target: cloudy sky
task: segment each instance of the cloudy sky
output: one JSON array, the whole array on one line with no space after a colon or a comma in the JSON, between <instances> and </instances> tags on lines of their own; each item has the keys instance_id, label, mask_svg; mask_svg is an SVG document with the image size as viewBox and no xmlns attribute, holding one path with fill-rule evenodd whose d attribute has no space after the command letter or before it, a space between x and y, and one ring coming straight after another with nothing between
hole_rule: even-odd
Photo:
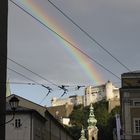
<instances>
[{"instance_id":1,"label":"cloudy sky","mask_svg":"<svg viewBox=\"0 0 140 140\"><path fill-rule=\"evenodd\" d=\"M8 35L8 57L23 66L43 77L43 79L16 64L9 60L8 61L8 68L9 68L31 79L30 80L8 69L8 78L11 83L11 91L16 94L22 96L38 103L43 99L47 92L47 89L45 89L39 85L33 85L21 84L24 83L38 83L52 88L53 92L45 99L44 104L49 104L51 98L54 96L60 97L63 92L56 86L63 85L69 85L69 93L63 97L66 97L72 94L80 94L75 89L76 85L97 85L102 84L108 80L110 80L119 87L120 85L120 80L116 77L121 77L121 74L129 71L121 65L82 32L61 13L47 0L13 0L13 2L9 1L9 12ZM50 0L77 24L116 58L128 68L132 71L139 70L140 68L140 46L139 48L140 40L140 1L138 0L72 0ZM107 71L92 60L87 58L59 37L48 29L47 27L49 27L90 57L95 60L111 72ZM19 83L15 85L13 82Z\"/></svg>"}]
</instances>

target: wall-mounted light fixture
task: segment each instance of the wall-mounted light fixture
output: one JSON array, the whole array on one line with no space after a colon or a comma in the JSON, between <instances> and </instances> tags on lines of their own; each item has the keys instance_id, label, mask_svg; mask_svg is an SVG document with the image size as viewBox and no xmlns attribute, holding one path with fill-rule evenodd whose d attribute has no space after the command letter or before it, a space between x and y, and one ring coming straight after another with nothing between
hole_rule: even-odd
<instances>
[{"instance_id":1,"label":"wall-mounted light fixture","mask_svg":"<svg viewBox=\"0 0 140 140\"><path fill-rule=\"evenodd\" d=\"M10 122L14 119L15 115L15 112L18 107L19 103L19 99L17 97L13 96L9 101L9 104L13 114L12 118L8 121L3 124L0 124L0 126L2 126Z\"/></svg>"},{"instance_id":2,"label":"wall-mounted light fixture","mask_svg":"<svg viewBox=\"0 0 140 140\"><path fill-rule=\"evenodd\" d=\"M15 111L18 107L19 103L19 99L17 97L13 96L9 101L10 106L12 111L15 112Z\"/></svg>"}]
</instances>

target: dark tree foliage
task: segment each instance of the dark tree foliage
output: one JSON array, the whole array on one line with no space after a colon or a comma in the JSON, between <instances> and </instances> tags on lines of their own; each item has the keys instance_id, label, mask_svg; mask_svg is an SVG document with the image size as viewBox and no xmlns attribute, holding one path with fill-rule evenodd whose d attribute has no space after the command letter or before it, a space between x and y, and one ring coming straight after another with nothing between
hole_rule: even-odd
<instances>
[{"instance_id":1,"label":"dark tree foliage","mask_svg":"<svg viewBox=\"0 0 140 140\"><path fill-rule=\"evenodd\" d=\"M113 134L112 136L113 129L115 126L115 114L118 113L119 113L120 109L119 107L114 108L111 112L112 113L108 113L108 102L103 100L99 102L94 104L94 113L97 120L97 126L99 130L98 135L98 140L113 140ZM80 135L80 133L82 126L86 129L88 125L87 122L89 115L89 106L87 107L82 106L84 105L77 105L79 106L75 106L73 111L70 116L72 127L68 127L69 132L73 135L74 135L76 139L79 139Z\"/></svg>"},{"instance_id":2,"label":"dark tree foliage","mask_svg":"<svg viewBox=\"0 0 140 140\"><path fill-rule=\"evenodd\" d=\"M75 139L78 140L81 134L81 126L77 125L76 126L68 127L66 125L66 128Z\"/></svg>"},{"instance_id":3,"label":"dark tree foliage","mask_svg":"<svg viewBox=\"0 0 140 140\"><path fill-rule=\"evenodd\" d=\"M83 126L87 127L87 121L89 114L89 107L84 108L83 105L77 105L79 106L75 106L73 111L70 116L71 124L73 125L82 127Z\"/></svg>"}]
</instances>

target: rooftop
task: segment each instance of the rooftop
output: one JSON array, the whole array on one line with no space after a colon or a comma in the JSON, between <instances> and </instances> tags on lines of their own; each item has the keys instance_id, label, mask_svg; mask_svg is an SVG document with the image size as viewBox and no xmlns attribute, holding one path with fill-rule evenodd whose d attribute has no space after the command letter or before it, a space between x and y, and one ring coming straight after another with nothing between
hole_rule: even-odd
<instances>
[{"instance_id":1,"label":"rooftop","mask_svg":"<svg viewBox=\"0 0 140 140\"><path fill-rule=\"evenodd\" d=\"M138 71L133 71L125 73L122 74L122 77L127 76L140 76L140 70L136 70Z\"/></svg>"}]
</instances>

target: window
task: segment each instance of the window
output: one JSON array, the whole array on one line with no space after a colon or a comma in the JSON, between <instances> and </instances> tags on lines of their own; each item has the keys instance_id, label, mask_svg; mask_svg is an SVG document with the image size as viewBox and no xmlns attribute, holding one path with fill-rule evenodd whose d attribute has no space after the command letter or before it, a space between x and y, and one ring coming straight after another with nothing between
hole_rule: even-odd
<instances>
[{"instance_id":1,"label":"window","mask_svg":"<svg viewBox=\"0 0 140 140\"><path fill-rule=\"evenodd\" d=\"M18 128L21 126L21 119L15 119L15 127Z\"/></svg>"},{"instance_id":2,"label":"window","mask_svg":"<svg viewBox=\"0 0 140 140\"><path fill-rule=\"evenodd\" d=\"M134 104L136 106L140 106L140 101L135 101Z\"/></svg>"},{"instance_id":3,"label":"window","mask_svg":"<svg viewBox=\"0 0 140 140\"><path fill-rule=\"evenodd\" d=\"M140 118L135 118L134 121L134 133L136 134L140 134Z\"/></svg>"}]
</instances>

